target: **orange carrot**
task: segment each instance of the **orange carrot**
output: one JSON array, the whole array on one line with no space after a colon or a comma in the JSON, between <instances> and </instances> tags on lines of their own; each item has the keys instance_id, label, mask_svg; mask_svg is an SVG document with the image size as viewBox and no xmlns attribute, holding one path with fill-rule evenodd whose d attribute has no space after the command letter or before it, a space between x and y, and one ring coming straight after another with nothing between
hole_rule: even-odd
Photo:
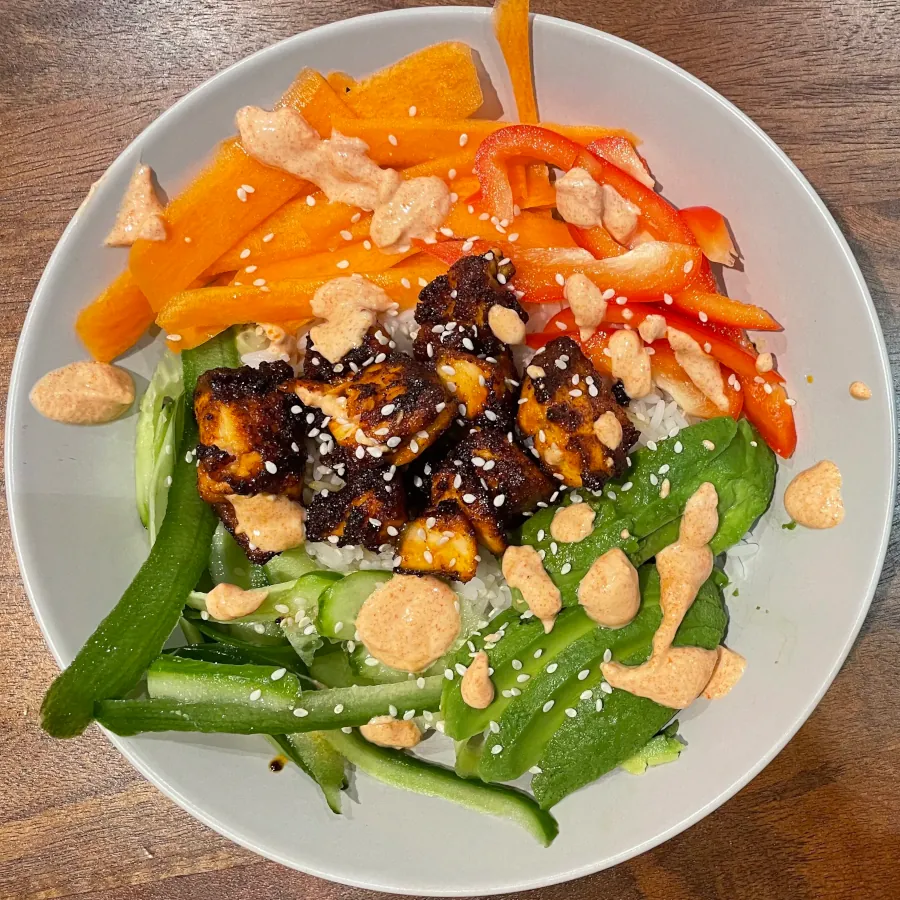
<instances>
[{"instance_id":1,"label":"orange carrot","mask_svg":"<svg viewBox=\"0 0 900 900\"><path fill-rule=\"evenodd\" d=\"M510 123L475 119L452 119L412 117L405 118L353 119L336 119L333 126L344 135L362 138L369 147L369 155L378 165L404 168L453 153L462 147L477 146L487 136L500 129L508 127ZM583 146L599 138L611 135L620 135L636 140L628 131L591 126L551 125L544 126L565 136ZM394 136L396 145L389 139Z\"/></svg>"},{"instance_id":2,"label":"orange carrot","mask_svg":"<svg viewBox=\"0 0 900 900\"><path fill-rule=\"evenodd\" d=\"M169 334L179 334L178 349L190 349L229 327L249 322L293 323L312 317L311 300L316 290L332 278L330 274L324 277L273 282L263 286L233 286L188 290L173 296L159 313L158 322ZM421 288L420 279L426 283L446 271L446 265L421 255L416 265L407 264L387 271L366 276L368 280L381 287L404 309L414 306Z\"/></svg>"},{"instance_id":3,"label":"orange carrot","mask_svg":"<svg viewBox=\"0 0 900 900\"><path fill-rule=\"evenodd\" d=\"M80 312L76 321L76 332L94 359L103 362L110 362L133 346L153 322L154 313L145 297L135 283L130 273L126 271L117 277L97 298Z\"/></svg>"},{"instance_id":4,"label":"orange carrot","mask_svg":"<svg viewBox=\"0 0 900 900\"><path fill-rule=\"evenodd\" d=\"M443 42L424 48L360 81L343 83L342 98L358 117L367 118L417 115L431 117L465 118L475 113L482 105L483 97L471 50L468 45L458 42Z\"/></svg>"},{"instance_id":5,"label":"orange carrot","mask_svg":"<svg viewBox=\"0 0 900 900\"><path fill-rule=\"evenodd\" d=\"M154 309L159 309L171 295L185 288L243 235L302 190L306 183L286 173L264 165L246 154L235 138L220 146L212 163L165 208L167 238L164 242L137 241L131 249L129 264L133 276ZM339 111L345 121L353 115L318 73L305 69L284 96L282 102L302 112L321 133L330 133L331 118Z\"/></svg>"}]
</instances>

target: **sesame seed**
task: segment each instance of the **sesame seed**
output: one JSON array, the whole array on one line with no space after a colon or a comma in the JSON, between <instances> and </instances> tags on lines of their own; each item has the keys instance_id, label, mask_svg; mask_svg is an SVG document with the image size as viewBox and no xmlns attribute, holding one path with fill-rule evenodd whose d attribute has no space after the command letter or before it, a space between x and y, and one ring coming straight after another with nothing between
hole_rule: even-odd
<instances>
[{"instance_id":1,"label":"sesame seed","mask_svg":"<svg viewBox=\"0 0 900 900\"><path fill-rule=\"evenodd\" d=\"M465 674L467 670L465 666L460 663L456 663L455 666L456 672L461 676Z\"/></svg>"},{"instance_id":2,"label":"sesame seed","mask_svg":"<svg viewBox=\"0 0 900 900\"><path fill-rule=\"evenodd\" d=\"M517 241L519 237L519 233L509 233L508 238L509 242L513 243Z\"/></svg>"},{"instance_id":3,"label":"sesame seed","mask_svg":"<svg viewBox=\"0 0 900 900\"><path fill-rule=\"evenodd\" d=\"M617 305L624 306L627 302L628 298L623 296L618 296L616 300Z\"/></svg>"},{"instance_id":4,"label":"sesame seed","mask_svg":"<svg viewBox=\"0 0 900 900\"><path fill-rule=\"evenodd\" d=\"M789 398L784 401L787 405L792 407L796 405L796 400L791 398Z\"/></svg>"},{"instance_id":5,"label":"sesame seed","mask_svg":"<svg viewBox=\"0 0 900 900\"><path fill-rule=\"evenodd\" d=\"M712 441L708 440L703 440L702 444L704 448L711 452L711 451L715 450L715 445Z\"/></svg>"},{"instance_id":6,"label":"sesame seed","mask_svg":"<svg viewBox=\"0 0 900 900\"><path fill-rule=\"evenodd\" d=\"M501 753L503 749L502 745L496 744L491 748L491 752L493 755L497 755Z\"/></svg>"},{"instance_id":7,"label":"sesame seed","mask_svg":"<svg viewBox=\"0 0 900 900\"><path fill-rule=\"evenodd\" d=\"M556 702L552 700L547 700L544 704L542 708L543 712L548 712L552 709Z\"/></svg>"},{"instance_id":8,"label":"sesame seed","mask_svg":"<svg viewBox=\"0 0 900 900\"><path fill-rule=\"evenodd\" d=\"M604 693L609 694L613 693L613 688L609 683L604 681L600 684L600 688Z\"/></svg>"},{"instance_id":9,"label":"sesame seed","mask_svg":"<svg viewBox=\"0 0 900 900\"><path fill-rule=\"evenodd\" d=\"M411 105L413 106L410 106L408 112L410 117L414 117L416 115L417 111L417 107L415 105Z\"/></svg>"},{"instance_id":10,"label":"sesame seed","mask_svg":"<svg viewBox=\"0 0 900 900\"><path fill-rule=\"evenodd\" d=\"M451 668L446 668L444 674L446 679L450 681L454 680L454 674Z\"/></svg>"},{"instance_id":11,"label":"sesame seed","mask_svg":"<svg viewBox=\"0 0 900 900\"><path fill-rule=\"evenodd\" d=\"M602 711L603 707L603 702L602 698L597 698L596 702L595 703L595 708L598 713Z\"/></svg>"},{"instance_id":12,"label":"sesame seed","mask_svg":"<svg viewBox=\"0 0 900 900\"><path fill-rule=\"evenodd\" d=\"M396 147L398 145L398 141L395 135L391 134L388 135L388 140L391 145Z\"/></svg>"},{"instance_id":13,"label":"sesame seed","mask_svg":"<svg viewBox=\"0 0 900 900\"><path fill-rule=\"evenodd\" d=\"M245 248L240 252L239 256L241 259L245 259L250 256L250 252L251 252L249 248Z\"/></svg>"},{"instance_id":14,"label":"sesame seed","mask_svg":"<svg viewBox=\"0 0 900 900\"><path fill-rule=\"evenodd\" d=\"M546 672L549 674L553 674L558 668L558 664L554 662L549 664L546 668Z\"/></svg>"},{"instance_id":15,"label":"sesame seed","mask_svg":"<svg viewBox=\"0 0 900 900\"><path fill-rule=\"evenodd\" d=\"M308 714L308 710L298 707L293 710L293 715L299 718L306 717Z\"/></svg>"},{"instance_id":16,"label":"sesame seed","mask_svg":"<svg viewBox=\"0 0 900 900\"><path fill-rule=\"evenodd\" d=\"M493 505L498 508L504 505L505 499L505 494L499 494L494 498Z\"/></svg>"},{"instance_id":17,"label":"sesame seed","mask_svg":"<svg viewBox=\"0 0 900 900\"><path fill-rule=\"evenodd\" d=\"M401 284L404 288L409 289L411 286L410 280L404 277L402 278L401 279Z\"/></svg>"},{"instance_id":18,"label":"sesame seed","mask_svg":"<svg viewBox=\"0 0 900 900\"><path fill-rule=\"evenodd\" d=\"M341 260L336 264L338 269L344 269L348 268L350 264L348 260Z\"/></svg>"},{"instance_id":19,"label":"sesame seed","mask_svg":"<svg viewBox=\"0 0 900 900\"><path fill-rule=\"evenodd\" d=\"M167 340L176 342L181 340L182 336L178 334L171 334L167 336Z\"/></svg>"},{"instance_id":20,"label":"sesame seed","mask_svg":"<svg viewBox=\"0 0 900 900\"><path fill-rule=\"evenodd\" d=\"M570 718L574 718L578 715L576 709L570 707L565 709L565 714Z\"/></svg>"},{"instance_id":21,"label":"sesame seed","mask_svg":"<svg viewBox=\"0 0 900 900\"><path fill-rule=\"evenodd\" d=\"M277 681L281 679L286 673L286 668L280 668L271 673L270 678L273 681Z\"/></svg>"},{"instance_id":22,"label":"sesame seed","mask_svg":"<svg viewBox=\"0 0 900 900\"><path fill-rule=\"evenodd\" d=\"M242 202L247 202L247 193L243 187L239 187L236 192L238 199Z\"/></svg>"},{"instance_id":23,"label":"sesame seed","mask_svg":"<svg viewBox=\"0 0 900 900\"><path fill-rule=\"evenodd\" d=\"M584 669L579 672L577 676L578 680L582 681L586 679L590 673L588 669Z\"/></svg>"},{"instance_id":24,"label":"sesame seed","mask_svg":"<svg viewBox=\"0 0 900 900\"><path fill-rule=\"evenodd\" d=\"M468 141L468 136L466 133L462 133L459 139L459 143L460 147L465 147Z\"/></svg>"},{"instance_id":25,"label":"sesame seed","mask_svg":"<svg viewBox=\"0 0 900 900\"><path fill-rule=\"evenodd\" d=\"M266 243L270 242L274 237L274 233L267 233L262 239L263 242Z\"/></svg>"},{"instance_id":26,"label":"sesame seed","mask_svg":"<svg viewBox=\"0 0 900 900\"><path fill-rule=\"evenodd\" d=\"M566 563L561 567L560 574L565 575L571 571L572 567L570 563Z\"/></svg>"},{"instance_id":27,"label":"sesame seed","mask_svg":"<svg viewBox=\"0 0 900 900\"><path fill-rule=\"evenodd\" d=\"M554 277L557 284L561 286L565 286L565 280L564 276L560 273L556 273Z\"/></svg>"},{"instance_id":28,"label":"sesame seed","mask_svg":"<svg viewBox=\"0 0 900 900\"><path fill-rule=\"evenodd\" d=\"M708 314L703 311L699 311L698 316L699 320L704 323L708 322Z\"/></svg>"},{"instance_id":29,"label":"sesame seed","mask_svg":"<svg viewBox=\"0 0 900 900\"><path fill-rule=\"evenodd\" d=\"M260 699L261 695L261 690L255 689L250 693L249 700L254 701Z\"/></svg>"},{"instance_id":30,"label":"sesame seed","mask_svg":"<svg viewBox=\"0 0 900 900\"><path fill-rule=\"evenodd\" d=\"M522 669L523 663L518 659L513 659L511 663L513 669L518 671Z\"/></svg>"},{"instance_id":31,"label":"sesame seed","mask_svg":"<svg viewBox=\"0 0 900 900\"><path fill-rule=\"evenodd\" d=\"M539 648L534 653L532 657L536 659L540 658L543 653L543 649Z\"/></svg>"}]
</instances>

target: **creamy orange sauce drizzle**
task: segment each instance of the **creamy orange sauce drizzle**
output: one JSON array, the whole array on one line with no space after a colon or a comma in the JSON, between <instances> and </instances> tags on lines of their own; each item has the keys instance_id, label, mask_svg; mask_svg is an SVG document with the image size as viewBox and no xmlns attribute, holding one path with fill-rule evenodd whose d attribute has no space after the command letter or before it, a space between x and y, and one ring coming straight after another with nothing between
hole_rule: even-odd
<instances>
[{"instance_id":1,"label":"creamy orange sauce drizzle","mask_svg":"<svg viewBox=\"0 0 900 900\"><path fill-rule=\"evenodd\" d=\"M460 619L456 595L450 587L433 577L394 575L390 580L380 585L364 602L357 617L356 628L370 655L387 666L402 671L415 673L426 669L448 651L460 632Z\"/></svg>"},{"instance_id":2,"label":"creamy orange sauce drizzle","mask_svg":"<svg viewBox=\"0 0 900 900\"><path fill-rule=\"evenodd\" d=\"M493 304L490 308L488 314L488 325L495 336L501 341L510 345L522 344L525 340L526 327L516 311L498 304Z\"/></svg>"},{"instance_id":3,"label":"creamy orange sauce drizzle","mask_svg":"<svg viewBox=\"0 0 900 900\"><path fill-rule=\"evenodd\" d=\"M825 529L835 527L844 520L844 508L841 494L842 478L838 465L828 460L823 460L795 476L785 491L784 503L787 513L796 522L811 529Z\"/></svg>"},{"instance_id":4,"label":"creamy orange sauce drizzle","mask_svg":"<svg viewBox=\"0 0 900 900\"><path fill-rule=\"evenodd\" d=\"M601 670L610 685L675 709L685 708L698 698L709 684L722 655L720 651L711 651L696 647L673 647L672 643L678 628L704 582L710 577L713 565L713 555L708 545L718 528L717 495L714 486L708 482L703 484L687 502L682 518L678 541L656 554L656 563L660 579L660 602L663 619L653 639L651 656L644 664L629 667L616 662L602 663Z\"/></svg>"},{"instance_id":5,"label":"creamy orange sauce drizzle","mask_svg":"<svg viewBox=\"0 0 900 900\"><path fill-rule=\"evenodd\" d=\"M249 106L239 110L236 119L242 145L246 152L261 162L312 182L324 192L330 201L343 203L366 210L373 210L390 199L400 185L401 177L394 169L382 169L367 156L368 147L363 141L333 132L330 140L323 140L298 112L287 107L271 111Z\"/></svg>"},{"instance_id":6,"label":"creamy orange sauce drizzle","mask_svg":"<svg viewBox=\"0 0 900 900\"><path fill-rule=\"evenodd\" d=\"M422 739L422 733L418 725L413 720L399 720L390 716L380 716L373 719L368 723L360 727L359 731L363 738L369 742L378 746L394 749L410 749L418 745Z\"/></svg>"},{"instance_id":7,"label":"creamy orange sauce drizzle","mask_svg":"<svg viewBox=\"0 0 900 900\"><path fill-rule=\"evenodd\" d=\"M165 221L162 215L164 208L157 195L153 180L153 170L148 166L139 164L132 175L120 205L115 223L105 240L106 246L123 247L131 246L138 238L157 241L162 241L166 239Z\"/></svg>"},{"instance_id":8,"label":"creamy orange sauce drizzle","mask_svg":"<svg viewBox=\"0 0 900 900\"><path fill-rule=\"evenodd\" d=\"M552 630L556 616L561 608L561 595L544 568L542 560L534 547L526 546L508 546L502 560L502 573L509 586L519 590L529 608L542 623L547 634Z\"/></svg>"},{"instance_id":9,"label":"creamy orange sauce drizzle","mask_svg":"<svg viewBox=\"0 0 900 900\"><path fill-rule=\"evenodd\" d=\"M719 409L725 411L729 410L729 402L725 394L724 383L718 361L704 352L698 342L685 333L669 326L667 330L668 340L675 354L676 360L684 369L695 386Z\"/></svg>"},{"instance_id":10,"label":"creamy orange sauce drizzle","mask_svg":"<svg viewBox=\"0 0 900 900\"><path fill-rule=\"evenodd\" d=\"M667 324L664 316L655 314L647 315L644 320L638 327L638 331L642 339L649 344L666 336L667 332Z\"/></svg>"},{"instance_id":11,"label":"creamy orange sauce drizzle","mask_svg":"<svg viewBox=\"0 0 900 900\"><path fill-rule=\"evenodd\" d=\"M228 621L252 614L258 609L268 596L268 591L264 589L257 589L248 591L232 584L222 583L215 586L206 596L206 609L210 617L218 621Z\"/></svg>"},{"instance_id":12,"label":"creamy orange sauce drizzle","mask_svg":"<svg viewBox=\"0 0 900 900\"><path fill-rule=\"evenodd\" d=\"M408 248L412 239L431 239L448 216L451 208L450 189L442 179L431 176L414 178L402 182L391 198L377 207L374 212L370 228L370 235L375 245L386 251L400 251Z\"/></svg>"},{"instance_id":13,"label":"creamy orange sauce drizzle","mask_svg":"<svg viewBox=\"0 0 900 900\"><path fill-rule=\"evenodd\" d=\"M613 548L596 559L580 583L578 590L578 602L592 620L607 628L621 628L633 620L640 606L640 594L638 573L625 554L618 548Z\"/></svg>"},{"instance_id":14,"label":"creamy orange sauce drizzle","mask_svg":"<svg viewBox=\"0 0 900 900\"><path fill-rule=\"evenodd\" d=\"M317 349L331 363L336 363L351 350L361 345L366 333L377 321L376 312L384 312L393 307L393 302L388 294L378 286L358 275L336 278L319 287L314 294L310 305L313 314L324 321L311 327L309 334Z\"/></svg>"},{"instance_id":15,"label":"creamy orange sauce drizzle","mask_svg":"<svg viewBox=\"0 0 900 900\"><path fill-rule=\"evenodd\" d=\"M237 522L234 533L245 535L252 546L264 552L280 552L300 546L305 541L304 510L301 504L281 495L265 494L247 496L234 494L226 496L233 506Z\"/></svg>"},{"instance_id":16,"label":"creamy orange sauce drizzle","mask_svg":"<svg viewBox=\"0 0 900 900\"><path fill-rule=\"evenodd\" d=\"M461 696L465 704L474 709L485 709L492 703L495 696L495 690L490 678L489 659L487 653L482 650L476 653L461 680Z\"/></svg>"},{"instance_id":17,"label":"creamy orange sauce drizzle","mask_svg":"<svg viewBox=\"0 0 900 900\"><path fill-rule=\"evenodd\" d=\"M124 413L133 403L135 394L133 379L127 371L109 364L91 361L79 361L48 373L35 384L30 394L30 400L34 408L45 417L62 423L82 425L103 424L114 420Z\"/></svg>"},{"instance_id":18,"label":"creamy orange sauce drizzle","mask_svg":"<svg viewBox=\"0 0 900 900\"><path fill-rule=\"evenodd\" d=\"M588 278L579 272L571 276L566 280L564 288L564 296L572 310L575 322L580 327L580 336L582 340L588 339L602 322L606 314L607 304L600 289Z\"/></svg>"},{"instance_id":19,"label":"creamy orange sauce drizzle","mask_svg":"<svg viewBox=\"0 0 900 900\"><path fill-rule=\"evenodd\" d=\"M555 513L550 525L550 533L552 538L561 543L578 543L591 534L596 514L589 504L582 502L559 508Z\"/></svg>"},{"instance_id":20,"label":"creamy orange sauce drizzle","mask_svg":"<svg viewBox=\"0 0 900 900\"><path fill-rule=\"evenodd\" d=\"M605 411L594 423L593 428L594 434L600 442L610 450L615 450L620 446L623 438L623 431L622 426L617 416L611 411Z\"/></svg>"},{"instance_id":21,"label":"creamy orange sauce drizzle","mask_svg":"<svg viewBox=\"0 0 900 900\"><path fill-rule=\"evenodd\" d=\"M637 230L639 222L640 209L622 196L615 188L605 183L602 188L603 208L602 223L612 237L621 244L627 245L635 234Z\"/></svg>"},{"instance_id":22,"label":"creamy orange sauce drizzle","mask_svg":"<svg viewBox=\"0 0 900 900\"><path fill-rule=\"evenodd\" d=\"M556 204L560 215L567 222L581 228L590 228L603 224L603 193L600 186L584 168L576 167L567 172L555 182Z\"/></svg>"},{"instance_id":23,"label":"creamy orange sauce drizzle","mask_svg":"<svg viewBox=\"0 0 900 900\"><path fill-rule=\"evenodd\" d=\"M748 662L743 656L722 645L717 648L717 661L711 677L702 693L704 697L711 700L720 699L728 694L741 678Z\"/></svg>"},{"instance_id":24,"label":"creamy orange sauce drizzle","mask_svg":"<svg viewBox=\"0 0 900 900\"><path fill-rule=\"evenodd\" d=\"M611 366L613 377L622 381L625 391L631 399L638 399L650 393L652 386L650 357L647 353L639 334L625 329L614 332L609 341L609 347L611 358Z\"/></svg>"}]
</instances>

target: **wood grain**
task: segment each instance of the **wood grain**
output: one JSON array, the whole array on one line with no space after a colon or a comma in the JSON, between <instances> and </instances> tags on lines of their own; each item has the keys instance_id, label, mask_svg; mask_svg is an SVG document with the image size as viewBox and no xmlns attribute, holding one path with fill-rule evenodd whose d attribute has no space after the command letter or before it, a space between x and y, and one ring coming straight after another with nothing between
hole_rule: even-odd
<instances>
[{"instance_id":1,"label":"wood grain","mask_svg":"<svg viewBox=\"0 0 900 900\"><path fill-rule=\"evenodd\" d=\"M274 41L332 20L407 4L353 0L22 0L5 4L0 40L0 127L5 137L0 182L0 395L4 396L14 349L32 291L60 233L89 187L134 136L174 101L221 68ZM645 46L686 68L739 105L782 145L812 181L845 230L874 295L896 372L900 369L900 0L608 0L601 4L544 0L534 10L584 22ZM895 539L866 625L844 669L811 719L778 758L740 794L693 829L633 861L574 884L533 893L538 900L569 898L887 898L900 896L896 867L900 836L900 583ZM70 897L145 900L360 898L375 895L322 882L257 858L198 824L142 780L95 730L78 742L51 742L36 722L40 697L55 671L22 591L4 510L0 532L0 582L4 610L0 653L0 900Z\"/></svg>"}]
</instances>

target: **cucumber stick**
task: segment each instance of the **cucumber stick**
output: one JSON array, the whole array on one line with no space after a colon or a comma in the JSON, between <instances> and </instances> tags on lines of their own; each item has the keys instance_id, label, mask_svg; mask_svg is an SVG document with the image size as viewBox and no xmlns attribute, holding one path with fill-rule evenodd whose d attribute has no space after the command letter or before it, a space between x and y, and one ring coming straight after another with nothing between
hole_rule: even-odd
<instances>
[{"instance_id":1,"label":"cucumber stick","mask_svg":"<svg viewBox=\"0 0 900 900\"><path fill-rule=\"evenodd\" d=\"M316 571L321 568L317 562L310 557L301 546L284 552L274 557L262 567L269 582L275 584L295 580L306 574Z\"/></svg>"},{"instance_id":2,"label":"cucumber stick","mask_svg":"<svg viewBox=\"0 0 900 900\"><path fill-rule=\"evenodd\" d=\"M216 523L215 515L197 493L195 465L186 455L195 447L199 435L192 415L186 415L183 439L176 455L166 514L150 554L115 607L90 636L69 667L52 684L41 707L42 727L54 737L67 738L81 734L92 720L96 701L123 696L137 683L149 663L160 653L162 646L179 621L185 598L197 583L207 563L207 551ZM232 337L227 331L198 348L182 353L186 398L192 398L198 376L208 368L239 365Z\"/></svg>"},{"instance_id":3,"label":"cucumber stick","mask_svg":"<svg viewBox=\"0 0 900 900\"><path fill-rule=\"evenodd\" d=\"M370 776L391 786L428 796L441 798L481 813L499 817L524 828L544 846L548 846L558 834L558 825L550 814L540 809L529 796L512 788L485 784L461 778L454 771L427 762L407 754L374 746L356 734L349 734L339 731L331 731L325 735L334 748L351 763Z\"/></svg>"},{"instance_id":4,"label":"cucumber stick","mask_svg":"<svg viewBox=\"0 0 900 900\"><path fill-rule=\"evenodd\" d=\"M217 664L168 655L156 659L148 673L149 700L110 700L97 703L97 719L106 727L118 734L135 734L147 731L187 731L274 734L317 731L365 724L373 717L391 714L391 707L395 707L398 715L411 711L435 710L439 707L442 677L430 677L421 682L411 681L385 685L359 686L320 691L301 691L299 680L293 675L274 667Z\"/></svg>"},{"instance_id":5,"label":"cucumber stick","mask_svg":"<svg viewBox=\"0 0 900 900\"><path fill-rule=\"evenodd\" d=\"M374 590L393 576L390 572L366 570L349 574L325 591L320 598L317 625L319 633L323 636L337 640L348 640L354 637L356 616L365 601Z\"/></svg>"},{"instance_id":6,"label":"cucumber stick","mask_svg":"<svg viewBox=\"0 0 900 900\"><path fill-rule=\"evenodd\" d=\"M337 814L341 814L341 794L347 785L346 767L344 759L321 732L312 732L307 734L299 733L268 736L270 741L293 762L319 785L330 809Z\"/></svg>"}]
</instances>

